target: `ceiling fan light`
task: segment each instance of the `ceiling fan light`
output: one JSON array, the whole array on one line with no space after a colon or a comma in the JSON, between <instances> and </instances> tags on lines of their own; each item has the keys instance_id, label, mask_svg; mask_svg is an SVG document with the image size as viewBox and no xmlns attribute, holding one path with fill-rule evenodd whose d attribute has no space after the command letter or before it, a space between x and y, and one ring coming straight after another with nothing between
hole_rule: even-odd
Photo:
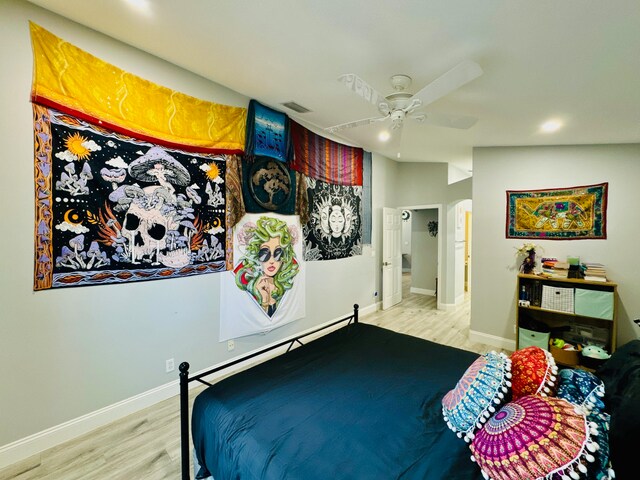
<instances>
[{"instance_id":1,"label":"ceiling fan light","mask_svg":"<svg viewBox=\"0 0 640 480\"><path fill-rule=\"evenodd\" d=\"M385 142L389 140L390 139L390 135L389 131L385 130L382 130L378 135L378 139L383 142Z\"/></svg>"},{"instance_id":2,"label":"ceiling fan light","mask_svg":"<svg viewBox=\"0 0 640 480\"><path fill-rule=\"evenodd\" d=\"M539 130L545 133L552 133L556 131L562 127L563 125L561 121L557 120L549 120L541 125Z\"/></svg>"}]
</instances>

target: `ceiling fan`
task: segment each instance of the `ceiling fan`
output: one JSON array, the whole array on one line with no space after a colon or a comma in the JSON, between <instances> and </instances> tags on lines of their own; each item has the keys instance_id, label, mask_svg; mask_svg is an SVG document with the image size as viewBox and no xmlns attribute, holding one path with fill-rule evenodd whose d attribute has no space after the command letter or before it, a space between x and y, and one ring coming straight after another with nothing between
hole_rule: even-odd
<instances>
[{"instance_id":1,"label":"ceiling fan","mask_svg":"<svg viewBox=\"0 0 640 480\"><path fill-rule=\"evenodd\" d=\"M384 96L355 74L348 74L342 75L337 79L344 83L347 88L365 100L377 107L381 115L360 120L339 124L324 129L333 133L346 129L384 121L390 119L392 129L400 129L406 117L417 121L451 128L468 129L476 123L477 118L471 116L434 113L428 113L418 110L430 104L482 75L483 71L477 63L467 60L454 67L430 83L414 94L407 91L412 81L410 76L402 74L393 75L390 80L394 91L388 95Z\"/></svg>"}]
</instances>

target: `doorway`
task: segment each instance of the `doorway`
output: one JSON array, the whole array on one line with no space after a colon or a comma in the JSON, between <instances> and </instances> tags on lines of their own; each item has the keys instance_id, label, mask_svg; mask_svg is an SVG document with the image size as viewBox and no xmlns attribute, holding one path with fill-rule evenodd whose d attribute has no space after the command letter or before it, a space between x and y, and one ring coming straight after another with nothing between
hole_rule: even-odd
<instances>
[{"instance_id":1,"label":"doorway","mask_svg":"<svg viewBox=\"0 0 640 480\"><path fill-rule=\"evenodd\" d=\"M402 216L401 235L402 265L402 302L409 298L409 303L417 308L437 309L436 298L440 277L442 242L442 235L438 235L438 226L441 220L443 208L441 204L401 207Z\"/></svg>"}]
</instances>

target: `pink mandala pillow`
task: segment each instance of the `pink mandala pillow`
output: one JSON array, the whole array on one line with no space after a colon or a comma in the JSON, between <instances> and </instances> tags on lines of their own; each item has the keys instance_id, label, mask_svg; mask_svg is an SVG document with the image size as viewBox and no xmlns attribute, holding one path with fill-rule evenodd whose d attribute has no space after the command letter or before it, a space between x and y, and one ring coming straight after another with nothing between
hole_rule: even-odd
<instances>
[{"instance_id":1,"label":"pink mandala pillow","mask_svg":"<svg viewBox=\"0 0 640 480\"><path fill-rule=\"evenodd\" d=\"M530 346L515 352L511 355L512 369L512 399L515 400L526 395L538 395L545 396L553 394L558 370L552 355L548 352L537 346Z\"/></svg>"},{"instance_id":2,"label":"pink mandala pillow","mask_svg":"<svg viewBox=\"0 0 640 480\"><path fill-rule=\"evenodd\" d=\"M497 480L548 479L568 480L583 478L588 470L587 466L596 459L592 453L599 449L592 437L598 434L596 423L588 422L583 411L563 399L529 395L507 404L494 415L475 436L470 446L473 455L471 459L478 463L485 478Z\"/></svg>"}]
</instances>

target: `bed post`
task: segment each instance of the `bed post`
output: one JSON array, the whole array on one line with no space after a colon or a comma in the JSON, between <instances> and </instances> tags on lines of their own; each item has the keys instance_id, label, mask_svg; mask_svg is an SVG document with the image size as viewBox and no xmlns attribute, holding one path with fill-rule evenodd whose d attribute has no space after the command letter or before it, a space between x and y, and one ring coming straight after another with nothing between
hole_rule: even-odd
<instances>
[{"instance_id":1,"label":"bed post","mask_svg":"<svg viewBox=\"0 0 640 480\"><path fill-rule=\"evenodd\" d=\"M354 319L354 323L358 323L358 318L359 306L358 304L354 304L354 313L353 317Z\"/></svg>"},{"instance_id":2,"label":"bed post","mask_svg":"<svg viewBox=\"0 0 640 480\"><path fill-rule=\"evenodd\" d=\"M190 467L189 456L189 394L188 390L189 362L184 362L179 365L180 391L180 408L181 430L181 460L182 480L190 480L190 476L189 465Z\"/></svg>"}]
</instances>

